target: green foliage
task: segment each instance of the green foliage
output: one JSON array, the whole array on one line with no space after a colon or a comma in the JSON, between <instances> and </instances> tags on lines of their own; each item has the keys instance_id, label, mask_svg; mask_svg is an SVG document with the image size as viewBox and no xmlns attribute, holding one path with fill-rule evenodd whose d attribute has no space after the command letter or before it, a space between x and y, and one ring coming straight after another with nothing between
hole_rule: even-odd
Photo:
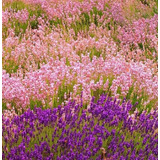
<instances>
[{"instance_id":1,"label":"green foliage","mask_svg":"<svg viewBox=\"0 0 160 160\"><path fill-rule=\"evenodd\" d=\"M142 43L138 43L139 48L142 50L143 50L143 44Z\"/></svg>"},{"instance_id":2,"label":"green foliage","mask_svg":"<svg viewBox=\"0 0 160 160\"><path fill-rule=\"evenodd\" d=\"M155 60L158 59L158 53L157 56L154 57L153 54L153 52L157 53L156 48L152 47L150 47L150 45L147 41L144 45L145 49L145 52L144 53L147 59Z\"/></svg>"},{"instance_id":3,"label":"green foliage","mask_svg":"<svg viewBox=\"0 0 160 160\"><path fill-rule=\"evenodd\" d=\"M30 105L29 105L31 110L32 110L36 107L42 107L43 105L42 106L42 101L38 100L36 100L30 99Z\"/></svg>"},{"instance_id":4,"label":"green foliage","mask_svg":"<svg viewBox=\"0 0 160 160\"><path fill-rule=\"evenodd\" d=\"M8 110L7 109L6 103L2 101L2 113L4 110Z\"/></svg>"},{"instance_id":5,"label":"green foliage","mask_svg":"<svg viewBox=\"0 0 160 160\"><path fill-rule=\"evenodd\" d=\"M97 50L95 47L91 49L90 50L90 55L89 55L91 62L93 58L93 56L100 57L100 56L102 52Z\"/></svg>"},{"instance_id":6,"label":"green foliage","mask_svg":"<svg viewBox=\"0 0 160 160\"><path fill-rule=\"evenodd\" d=\"M53 25L57 27L60 26L62 26L62 19L57 18L54 20L49 20L50 25L51 29Z\"/></svg>"},{"instance_id":7,"label":"green foliage","mask_svg":"<svg viewBox=\"0 0 160 160\"><path fill-rule=\"evenodd\" d=\"M73 94L73 88L76 83L76 81L72 81L71 83L66 85L65 82L65 78L62 83L59 87L58 89L58 93L55 95L53 95L53 100L52 98L53 106L54 107L58 107L56 106L63 104L61 103L65 101L65 93L66 95L66 101L70 96L71 91ZM79 94L79 92L76 93ZM81 92L81 89L80 90Z\"/></svg>"},{"instance_id":8,"label":"green foliage","mask_svg":"<svg viewBox=\"0 0 160 160\"><path fill-rule=\"evenodd\" d=\"M93 7L93 8L90 12L90 14L86 13L85 12L80 15L80 19L75 21L76 22L72 22L71 26L68 28L72 28L74 31L77 38L78 33L82 31L86 32L87 31L89 30L89 25L90 27L91 23L93 23L97 26L101 25L100 24L98 21L98 15L100 18L103 14L103 12L99 10L95 7Z\"/></svg>"},{"instance_id":9,"label":"green foliage","mask_svg":"<svg viewBox=\"0 0 160 160\"><path fill-rule=\"evenodd\" d=\"M28 26L28 22L24 23L21 23L17 21L15 21L12 25L14 29L15 26L15 34L16 36L20 36L21 38L22 34L24 34Z\"/></svg>"},{"instance_id":10,"label":"green foliage","mask_svg":"<svg viewBox=\"0 0 160 160\"><path fill-rule=\"evenodd\" d=\"M9 73L11 76L11 73L16 73L19 67L19 65L13 60L9 60L8 62L8 66L7 64L5 65L3 65L3 69L5 69L7 73Z\"/></svg>"},{"instance_id":11,"label":"green foliage","mask_svg":"<svg viewBox=\"0 0 160 160\"><path fill-rule=\"evenodd\" d=\"M95 102L97 102L97 101L100 97L102 94L107 94L108 96L112 96L112 92L111 92L110 88L114 79L114 76L110 75L111 76L103 76L103 84L105 84L108 79L109 84L108 82L108 89L104 90L102 86L102 88L98 88L94 90L92 88L91 91L91 96L94 96L95 98ZM95 82L95 83L98 82L100 77L98 77L96 81Z\"/></svg>"},{"instance_id":12,"label":"green foliage","mask_svg":"<svg viewBox=\"0 0 160 160\"><path fill-rule=\"evenodd\" d=\"M121 87L119 85L117 89L117 94L121 94Z\"/></svg>"},{"instance_id":13,"label":"green foliage","mask_svg":"<svg viewBox=\"0 0 160 160\"><path fill-rule=\"evenodd\" d=\"M130 87L126 96L126 98L128 101L131 97L132 92L133 94L134 88L134 82L131 87Z\"/></svg>"},{"instance_id":14,"label":"green foliage","mask_svg":"<svg viewBox=\"0 0 160 160\"><path fill-rule=\"evenodd\" d=\"M157 105L157 99L155 99L151 100L146 106L146 109L148 112L149 113L153 107L153 105L154 107L156 103Z\"/></svg>"},{"instance_id":15,"label":"green foliage","mask_svg":"<svg viewBox=\"0 0 160 160\"><path fill-rule=\"evenodd\" d=\"M102 94L106 94L107 92L102 89L104 88L99 88L95 90L91 90L91 96L94 96L95 97L95 101L93 102L97 102L97 101L100 97Z\"/></svg>"},{"instance_id":16,"label":"green foliage","mask_svg":"<svg viewBox=\"0 0 160 160\"><path fill-rule=\"evenodd\" d=\"M153 13L157 14L158 14L158 8L157 7L153 7ZM155 14L151 14L153 15Z\"/></svg>"},{"instance_id":17,"label":"green foliage","mask_svg":"<svg viewBox=\"0 0 160 160\"><path fill-rule=\"evenodd\" d=\"M3 10L8 9L6 8L10 8L16 12L20 10L22 10L29 7L29 5L25 4L23 1L17 0L10 3L11 2L9 2L4 5L6 6L3 6Z\"/></svg>"},{"instance_id":18,"label":"green foliage","mask_svg":"<svg viewBox=\"0 0 160 160\"><path fill-rule=\"evenodd\" d=\"M67 56L66 60L66 64L67 66L71 66L69 61Z\"/></svg>"}]
</instances>

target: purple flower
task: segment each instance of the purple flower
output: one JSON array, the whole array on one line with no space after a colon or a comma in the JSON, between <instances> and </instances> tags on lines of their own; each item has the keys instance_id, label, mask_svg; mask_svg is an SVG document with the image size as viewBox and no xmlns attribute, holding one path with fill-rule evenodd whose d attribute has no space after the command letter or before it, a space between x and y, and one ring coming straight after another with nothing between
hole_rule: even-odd
<instances>
[{"instance_id":1,"label":"purple flower","mask_svg":"<svg viewBox=\"0 0 160 160\"><path fill-rule=\"evenodd\" d=\"M137 120L135 124L131 116L129 119L130 111L132 105L125 101L121 104L115 100L103 95L97 103L91 102L91 109L84 111L82 106L71 102L63 108L59 105L58 108L43 110L40 108L35 108L33 111L29 110L23 114L12 119L11 124L6 121L3 124L3 156L7 159L54 159L76 159L80 160L101 158L102 153L100 149L102 146L106 151L106 157L111 157L114 159L126 159L130 157L130 159L136 159L148 156L151 159L156 159L158 155L158 134L151 134L153 129L157 129L158 115L153 112L152 114L142 113ZM65 119L61 116L65 113ZM14 130L8 129L14 127ZM74 114L70 113L74 110ZM146 134L146 126L148 132ZM129 109L125 109L128 107L129 105ZM116 124L112 123L116 121Z\"/></svg>"}]
</instances>

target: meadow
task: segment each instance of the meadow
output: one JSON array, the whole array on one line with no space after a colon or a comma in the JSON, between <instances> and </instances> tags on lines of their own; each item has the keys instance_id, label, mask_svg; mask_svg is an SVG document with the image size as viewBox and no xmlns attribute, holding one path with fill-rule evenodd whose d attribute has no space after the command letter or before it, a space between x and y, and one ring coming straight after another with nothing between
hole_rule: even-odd
<instances>
[{"instance_id":1,"label":"meadow","mask_svg":"<svg viewBox=\"0 0 160 160\"><path fill-rule=\"evenodd\" d=\"M2 0L2 7L2 115L2 128L3 132L2 140L3 160L31 160L101 160L149 160L158 160L158 0L119 0L115 1L107 0Z\"/></svg>"}]
</instances>

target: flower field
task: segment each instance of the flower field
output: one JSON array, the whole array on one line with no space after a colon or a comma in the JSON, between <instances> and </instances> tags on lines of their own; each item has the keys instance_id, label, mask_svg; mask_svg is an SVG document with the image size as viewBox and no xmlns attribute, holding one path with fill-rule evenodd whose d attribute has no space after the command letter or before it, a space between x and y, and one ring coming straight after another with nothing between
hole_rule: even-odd
<instances>
[{"instance_id":1,"label":"flower field","mask_svg":"<svg viewBox=\"0 0 160 160\"><path fill-rule=\"evenodd\" d=\"M3 160L28 160L32 159L39 160L133 160L158 160L158 107L158 0L126 0L122 1L100 0L2 0L2 7L2 110L2 128L3 132L2 140Z\"/></svg>"}]
</instances>

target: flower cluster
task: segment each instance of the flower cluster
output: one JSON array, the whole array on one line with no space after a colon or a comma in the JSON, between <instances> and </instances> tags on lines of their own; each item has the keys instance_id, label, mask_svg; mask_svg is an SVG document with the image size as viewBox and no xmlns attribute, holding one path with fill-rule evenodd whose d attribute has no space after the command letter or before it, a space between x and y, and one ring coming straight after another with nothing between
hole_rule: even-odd
<instances>
[{"instance_id":1,"label":"flower cluster","mask_svg":"<svg viewBox=\"0 0 160 160\"><path fill-rule=\"evenodd\" d=\"M152 71L146 66L142 63L127 63L124 59L116 58L109 58L105 60L102 58L94 58L91 63L89 56L82 56L82 63L72 61L68 61L71 63L71 67L66 65L66 60L62 61L51 61L47 64L42 66L41 69L31 72L26 73L26 75L23 79L23 75L19 74L18 76L9 77L9 74L3 73L3 100L9 103L14 102L17 106L21 106L25 109L30 103L30 99L44 101L44 106L48 103L52 103L53 95L57 95L59 91L59 88L64 86L62 97L65 94L69 95L70 92L70 98L76 98L78 101L78 93L83 90L84 94L84 101L87 102L91 99L92 93L98 90L106 91L108 90L112 92L112 95L119 97L120 94L126 97L129 92L131 87L134 85L133 91L141 96L141 94L143 91L150 96L148 100L153 100L157 98L157 87L158 89L157 80L157 75L153 75ZM113 77L113 80L110 78Z\"/></svg>"},{"instance_id":2,"label":"flower cluster","mask_svg":"<svg viewBox=\"0 0 160 160\"><path fill-rule=\"evenodd\" d=\"M3 106L9 110L13 108L18 111L27 109L28 107L36 105L51 106L66 103L71 99L80 100L79 92L83 91L84 97L84 101L87 105L93 96L99 97L102 93L106 92L119 99L126 97L131 100L133 104L137 101L142 105L141 108L146 108L150 109L157 106L157 91L158 87L157 83L158 79L157 56L157 24L158 17L155 10L155 4L150 4L153 8L149 10L148 16L144 18L142 15L147 14L145 10L150 9L141 2L110 2L106 0L99 1L95 0L91 1L86 0L81 2L69 0L69 1L38 1L26 0L9 2L8 0L3 2L3 54L2 58L3 64ZM137 9L141 11L141 15L138 15L130 21L125 14L126 8L135 6L135 13Z\"/></svg>"},{"instance_id":3,"label":"flower cluster","mask_svg":"<svg viewBox=\"0 0 160 160\"><path fill-rule=\"evenodd\" d=\"M2 74L2 100L3 122L3 159L20 159L25 160L29 159L48 160L54 159L61 160L85 160L89 159L98 160L114 160L118 159L123 160L133 159L138 160L145 159L156 160L158 156L157 150L158 146L158 136L157 132L158 124L158 115L157 111L158 101L158 35L157 31L158 27L158 6L157 1L129 0L124 1L96 0L2 0L3 10L2 14L3 24L3 32L2 37L3 41L2 52L3 73Z\"/></svg>"},{"instance_id":4,"label":"flower cluster","mask_svg":"<svg viewBox=\"0 0 160 160\"><path fill-rule=\"evenodd\" d=\"M87 110L83 107L83 103L76 105L75 102L70 102L66 107L58 106L58 108L44 110L40 108L35 108L32 112L30 109L21 115L14 117L11 121L3 119L3 159L12 159L13 157L16 159L75 159L81 160L86 159L101 159L102 155L108 158L115 159L157 159L157 149L158 136L156 132L158 125L158 114L155 110L148 114L135 112L131 116L130 112L133 106L124 100L120 106L120 102L115 99L113 100L105 95L102 95L96 104L93 98ZM102 146L106 153L100 151Z\"/></svg>"}]
</instances>

